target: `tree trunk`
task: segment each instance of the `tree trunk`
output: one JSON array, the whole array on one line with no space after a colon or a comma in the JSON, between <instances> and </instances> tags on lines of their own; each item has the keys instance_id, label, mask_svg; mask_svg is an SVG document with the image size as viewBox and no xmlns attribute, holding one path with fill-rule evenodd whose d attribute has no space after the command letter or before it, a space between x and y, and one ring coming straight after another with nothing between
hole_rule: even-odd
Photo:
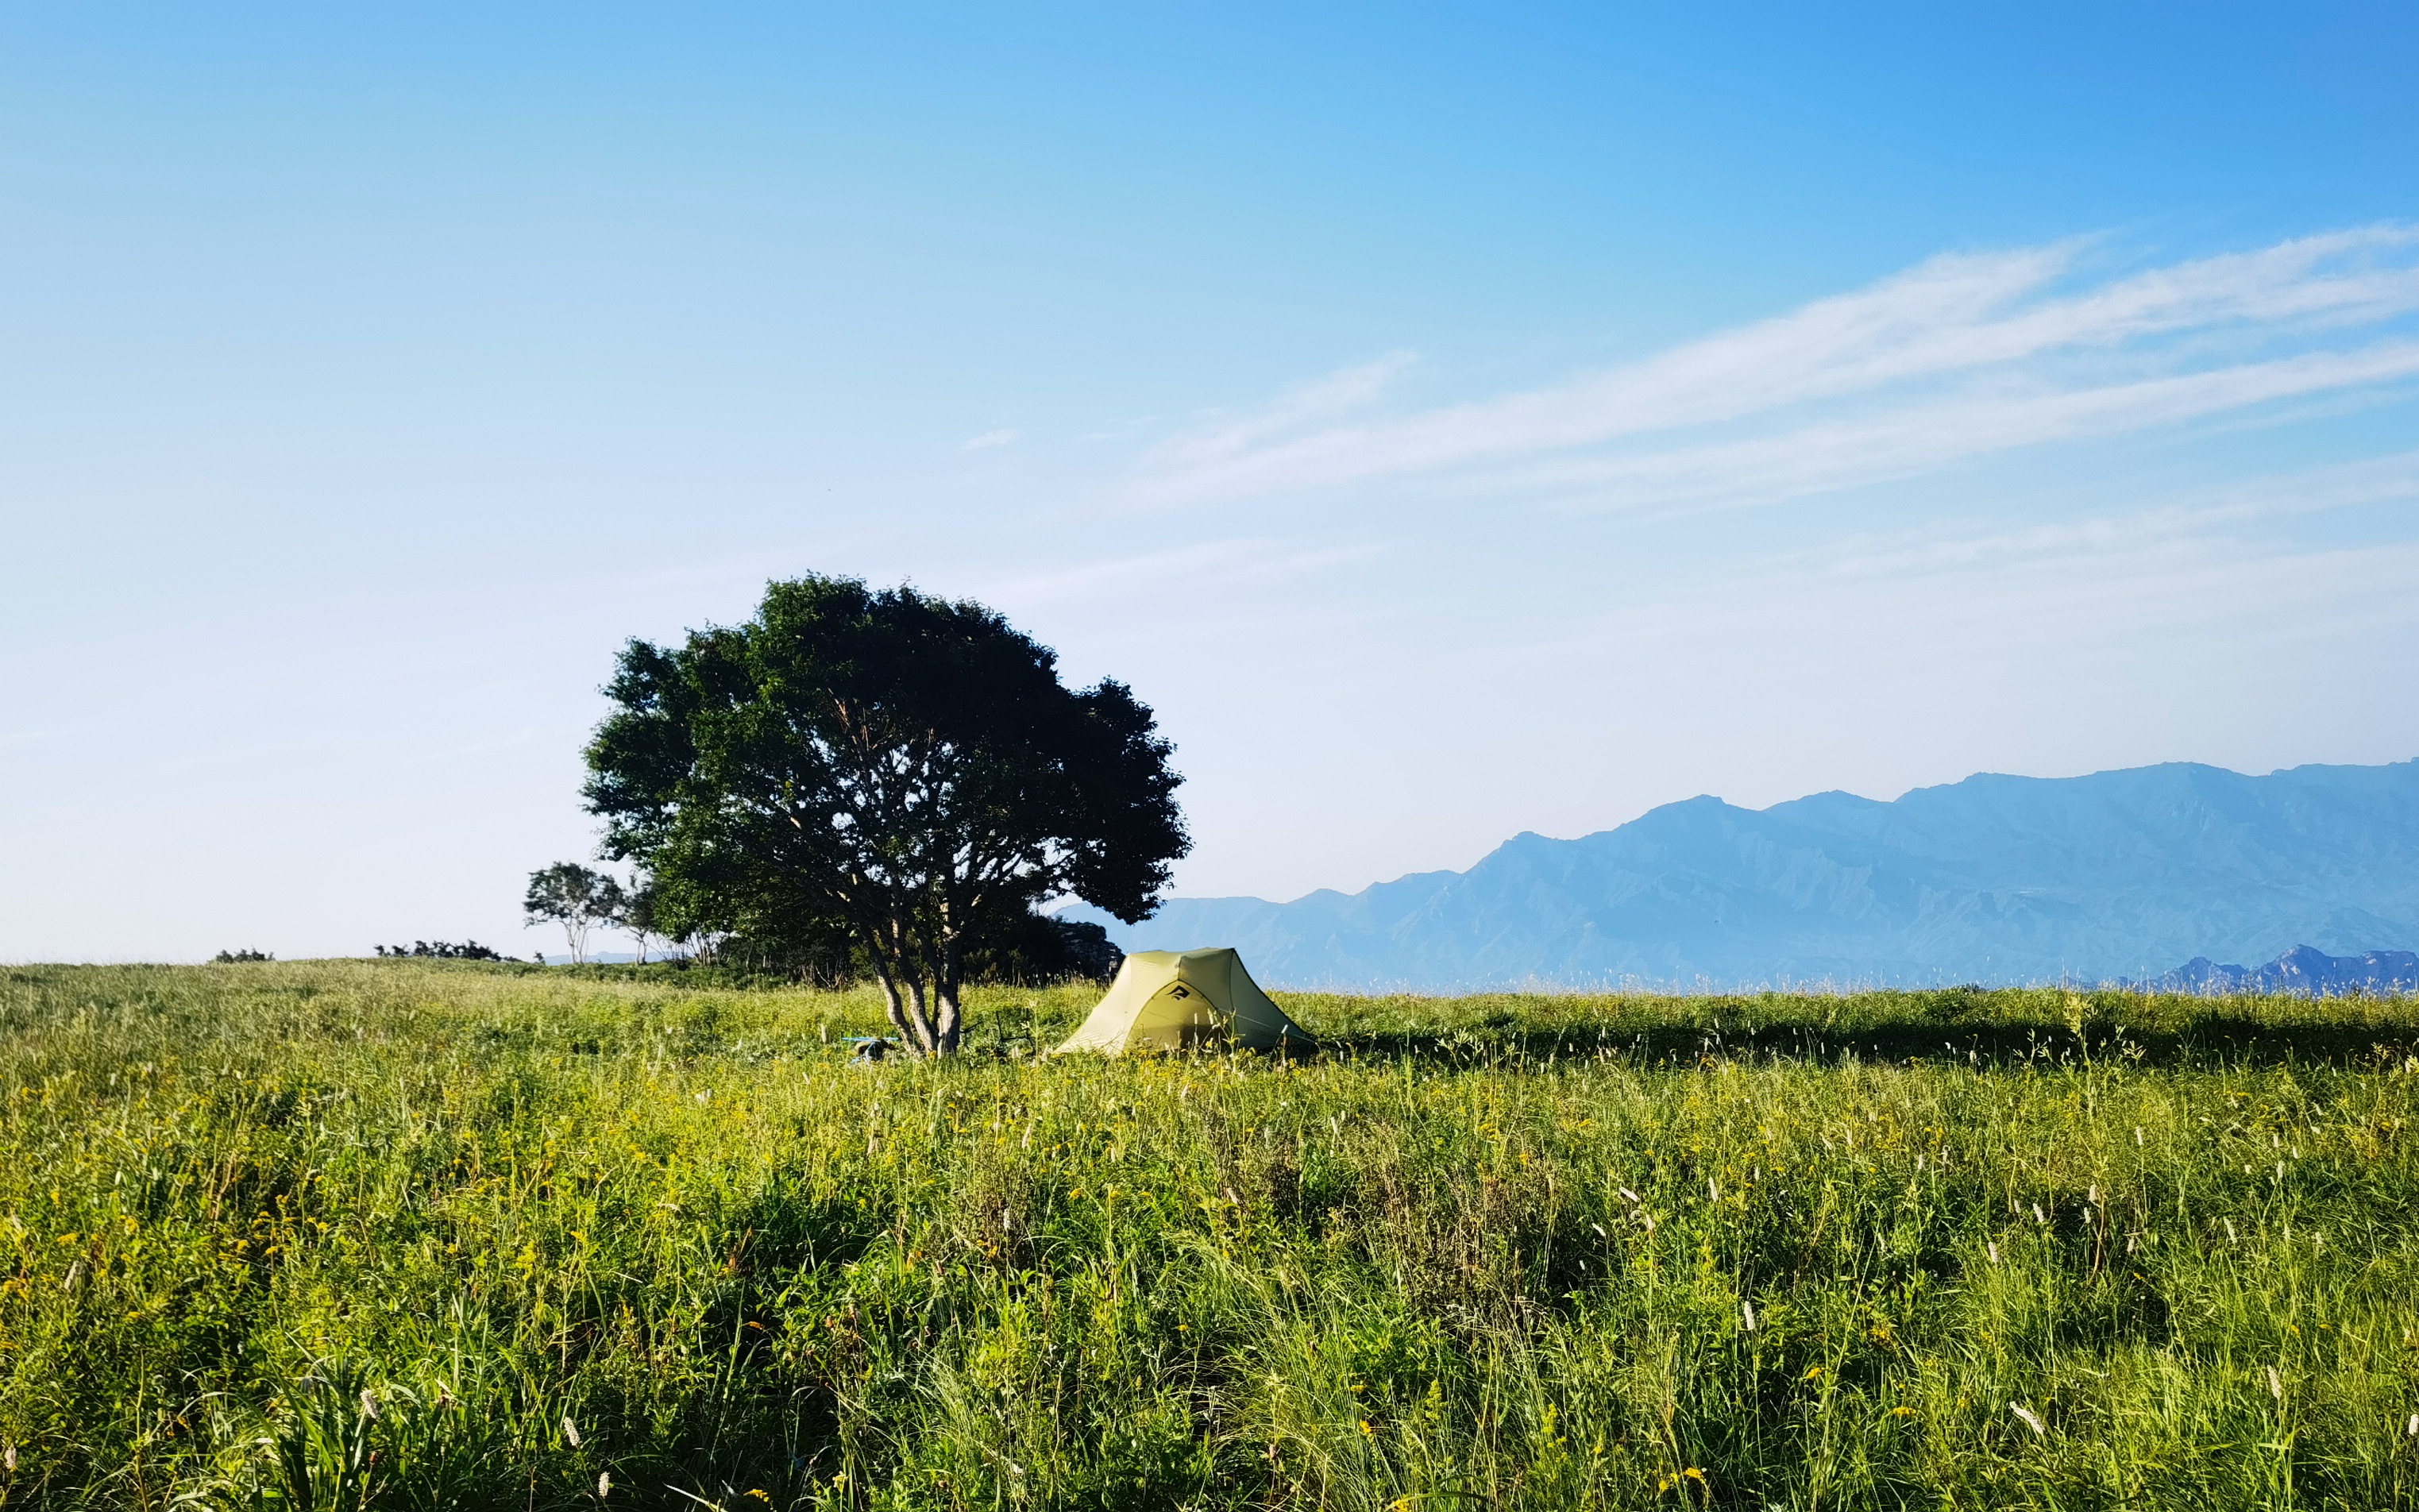
<instances>
[{"instance_id":1,"label":"tree trunk","mask_svg":"<svg viewBox=\"0 0 2419 1512\"><path fill-rule=\"evenodd\" d=\"M928 998L926 982L920 971L911 970L907 979L910 996L909 1018L917 1032L916 1052L928 1058L942 1052Z\"/></svg>"},{"instance_id":2,"label":"tree trunk","mask_svg":"<svg viewBox=\"0 0 2419 1512\"><path fill-rule=\"evenodd\" d=\"M858 914L855 924L884 989L888 1020L900 1036L903 1052L921 1057L934 1055L937 1041L931 1015L927 1011L925 983L910 945L911 935L898 917L878 906Z\"/></svg>"},{"instance_id":3,"label":"tree trunk","mask_svg":"<svg viewBox=\"0 0 2419 1512\"><path fill-rule=\"evenodd\" d=\"M943 987L936 983L935 996L937 1009L936 1041L938 1054L954 1054L959 1050L962 1031L962 1013L956 983Z\"/></svg>"},{"instance_id":4,"label":"tree trunk","mask_svg":"<svg viewBox=\"0 0 2419 1512\"><path fill-rule=\"evenodd\" d=\"M910 972L901 970L885 950L873 950L877 975L885 993L887 1018L900 1036L904 1052L922 1057L933 1054L933 1037L930 1020L925 1011L923 983Z\"/></svg>"},{"instance_id":5,"label":"tree trunk","mask_svg":"<svg viewBox=\"0 0 2419 1512\"><path fill-rule=\"evenodd\" d=\"M878 972L885 995L888 1021L901 1036L902 1047L913 1050L916 1041L907 1020L903 996L898 983L886 967Z\"/></svg>"},{"instance_id":6,"label":"tree trunk","mask_svg":"<svg viewBox=\"0 0 2419 1512\"><path fill-rule=\"evenodd\" d=\"M936 1039L940 1054L955 1054L960 1046L962 1032L959 949L957 938L953 931L942 941L934 983L937 1013Z\"/></svg>"}]
</instances>

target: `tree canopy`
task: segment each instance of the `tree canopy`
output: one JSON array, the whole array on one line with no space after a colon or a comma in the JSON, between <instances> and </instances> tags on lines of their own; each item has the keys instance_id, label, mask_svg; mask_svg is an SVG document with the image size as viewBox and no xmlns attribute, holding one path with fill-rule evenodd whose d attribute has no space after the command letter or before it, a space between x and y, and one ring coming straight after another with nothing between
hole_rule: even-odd
<instances>
[{"instance_id":1,"label":"tree canopy","mask_svg":"<svg viewBox=\"0 0 2419 1512\"><path fill-rule=\"evenodd\" d=\"M1150 710L1113 679L1078 690L1062 683L1055 656L986 606L813 575L770 584L755 617L741 625L693 631L679 647L630 641L606 691L616 706L589 745L588 805L607 822L606 855L639 861L655 878L658 928L676 933L716 932L776 935L809 949L841 949L862 960L884 987L892 1021L910 1049L925 1056L955 1050L963 1028L959 988L984 940L1019 930L1040 902L1072 894L1130 923L1149 916L1188 841L1173 794L1179 782Z\"/></svg>"}]
</instances>

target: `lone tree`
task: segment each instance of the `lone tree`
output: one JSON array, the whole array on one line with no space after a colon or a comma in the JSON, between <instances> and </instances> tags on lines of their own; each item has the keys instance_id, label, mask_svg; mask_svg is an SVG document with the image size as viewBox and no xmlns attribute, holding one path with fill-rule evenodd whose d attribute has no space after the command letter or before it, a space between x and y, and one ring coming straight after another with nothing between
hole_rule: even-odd
<instances>
[{"instance_id":1,"label":"lone tree","mask_svg":"<svg viewBox=\"0 0 2419 1512\"><path fill-rule=\"evenodd\" d=\"M626 904L622 886L612 877L575 862L561 862L532 873L524 902L525 917L529 923L554 921L563 926L574 964L584 962L588 933L595 924L615 922Z\"/></svg>"},{"instance_id":2,"label":"lone tree","mask_svg":"<svg viewBox=\"0 0 2419 1512\"><path fill-rule=\"evenodd\" d=\"M653 877L640 873L622 894L611 922L632 934L636 940L639 963L644 964L648 958L649 940L658 935L656 885Z\"/></svg>"},{"instance_id":3,"label":"lone tree","mask_svg":"<svg viewBox=\"0 0 2419 1512\"><path fill-rule=\"evenodd\" d=\"M892 1025L914 1054L948 1055L962 1041L961 988L973 949L1051 897L1071 894L1132 923L1148 916L1188 841L1172 794L1179 782L1149 710L1115 680L1077 691L1060 682L1054 655L985 607L846 579L810 577L770 584L755 617L742 625L693 632L679 648L631 641L607 691L617 706L589 746L588 806L607 821L606 855L637 859L656 878L659 930L781 933L804 940L843 938L883 985Z\"/></svg>"}]
</instances>

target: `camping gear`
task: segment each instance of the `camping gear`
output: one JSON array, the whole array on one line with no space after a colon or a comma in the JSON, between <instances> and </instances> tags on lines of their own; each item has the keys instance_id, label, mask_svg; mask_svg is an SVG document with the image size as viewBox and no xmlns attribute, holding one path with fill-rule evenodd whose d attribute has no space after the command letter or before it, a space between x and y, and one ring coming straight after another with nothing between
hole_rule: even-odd
<instances>
[{"instance_id":1,"label":"camping gear","mask_svg":"<svg viewBox=\"0 0 2419 1512\"><path fill-rule=\"evenodd\" d=\"M1295 1053L1315 1049L1315 1041L1257 986L1232 948L1218 948L1181 951L1147 951L1127 955L1106 994L1081 1026L1052 1054L1084 1051L1120 1055L1222 1047Z\"/></svg>"}]
</instances>

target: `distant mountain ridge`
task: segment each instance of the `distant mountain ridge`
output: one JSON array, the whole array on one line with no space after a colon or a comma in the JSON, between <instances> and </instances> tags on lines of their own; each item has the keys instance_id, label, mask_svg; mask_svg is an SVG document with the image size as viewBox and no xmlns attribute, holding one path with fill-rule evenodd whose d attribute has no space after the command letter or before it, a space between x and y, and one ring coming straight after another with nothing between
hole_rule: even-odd
<instances>
[{"instance_id":1,"label":"distant mountain ridge","mask_svg":"<svg viewBox=\"0 0 2419 1512\"><path fill-rule=\"evenodd\" d=\"M2200 956L2153 980L2126 983L2152 991L2214 995L2246 993L2313 995L2395 995L2419 992L2419 953L2406 950L2374 950L2356 955L2334 956L2303 945L2258 967L2217 964Z\"/></svg>"},{"instance_id":2,"label":"distant mountain ridge","mask_svg":"<svg viewBox=\"0 0 2419 1512\"><path fill-rule=\"evenodd\" d=\"M2419 949L2419 760L2380 766L2308 765L2257 777L2184 763L2057 779L1982 775L1882 802L1834 791L1753 811L1705 796L1660 807L1620 827L1568 841L1522 833L1465 872L1419 872L1348 895L1325 889L1283 904L1251 898L1176 899L1138 927L1081 908L1127 950L1233 944L1269 985L1439 992L1528 986L1926 985L2149 978L2179 959L2271 959L2302 945L2337 952Z\"/></svg>"}]
</instances>

